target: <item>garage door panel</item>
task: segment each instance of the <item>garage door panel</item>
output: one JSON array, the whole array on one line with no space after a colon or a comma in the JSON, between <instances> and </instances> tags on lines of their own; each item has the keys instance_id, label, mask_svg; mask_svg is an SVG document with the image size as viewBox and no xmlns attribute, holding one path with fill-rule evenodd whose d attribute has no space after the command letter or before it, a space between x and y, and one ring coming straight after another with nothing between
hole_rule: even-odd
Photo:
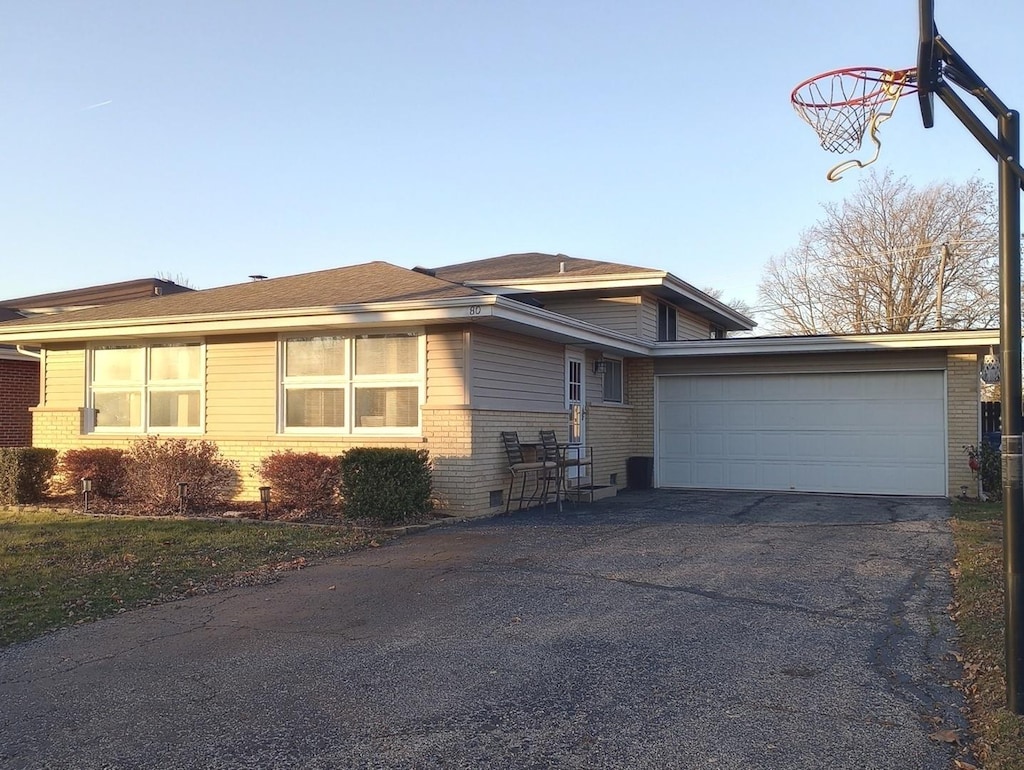
<instances>
[{"instance_id":1,"label":"garage door panel","mask_svg":"<svg viewBox=\"0 0 1024 770\"><path fill-rule=\"evenodd\" d=\"M946 494L945 385L942 371L748 375L670 376L658 378L658 484L667 487L709 487L893 494Z\"/></svg>"}]
</instances>

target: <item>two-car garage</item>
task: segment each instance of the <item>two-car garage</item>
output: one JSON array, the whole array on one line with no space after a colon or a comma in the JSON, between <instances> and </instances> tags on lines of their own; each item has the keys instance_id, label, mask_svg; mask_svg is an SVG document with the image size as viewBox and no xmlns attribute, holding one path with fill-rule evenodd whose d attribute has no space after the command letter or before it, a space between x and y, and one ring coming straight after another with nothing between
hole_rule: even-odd
<instances>
[{"instance_id":1,"label":"two-car garage","mask_svg":"<svg viewBox=\"0 0 1024 770\"><path fill-rule=\"evenodd\" d=\"M873 356L868 359L827 356L816 359L801 357L784 365L739 360L698 362L662 361L656 371L656 482L659 487L741 489L874 494L947 495L947 396L945 358L932 352L911 359Z\"/></svg>"}]
</instances>

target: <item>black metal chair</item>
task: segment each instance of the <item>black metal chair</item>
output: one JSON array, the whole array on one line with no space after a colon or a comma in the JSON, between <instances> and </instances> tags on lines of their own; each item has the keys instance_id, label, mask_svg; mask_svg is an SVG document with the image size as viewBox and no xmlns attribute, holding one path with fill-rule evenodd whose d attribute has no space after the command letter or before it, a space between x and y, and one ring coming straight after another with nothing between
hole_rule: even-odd
<instances>
[{"instance_id":1,"label":"black metal chair","mask_svg":"<svg viewBox=\"0 0 1024 770\"><path fill-rule=\"evenodd\" d=\"M591 449L582 445L562 444L558 442L556 432L552 430L541 430L540 435L543 459L555 463L557 467L556 480L556 496L560 510L561 500L570 497L570 488L568 484L569 469L576 469L576 478L592 478L593 453ZM575 493L577 500L582 496L582 489L578 489ZM593 489L592 483L588 488ZM592 491L590 497L593 502Z\"/></svg>"},{"instance_id":2,"label":"black metal chair","mask_svg":"<svg viewBox=\"0 0 1024 770\"><path fill-rule=\"evenodd\" d=\"M514 499L519 503L517 511L534 503L541 503L545 508L553 475L558 469L556 463L541 457L533 461L526 461L517 431L503 431L501 437L508 460L511 477L506 502L505 513L509 512L511 503ZM519 482L519 495L514 498L513 494L517 481ZM527 496L527 484L532 477L533 485Z\"/></svg>"}]
</instances>

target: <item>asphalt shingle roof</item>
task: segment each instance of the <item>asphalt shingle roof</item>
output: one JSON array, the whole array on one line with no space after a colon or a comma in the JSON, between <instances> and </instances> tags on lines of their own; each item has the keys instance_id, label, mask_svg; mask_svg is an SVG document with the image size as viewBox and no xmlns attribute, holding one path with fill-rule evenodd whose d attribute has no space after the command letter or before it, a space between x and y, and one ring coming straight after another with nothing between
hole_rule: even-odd
<instances>
[{"instance_id":1,"label":"asphalt shingle roof","mask_svg":"<svg viewBox=\"0 0 1024 770\"><path fill-rule=\"evenodd\" d=\"M482 292L388 263L377 261L352 266L127 302L6 322L5 328L74 322L109 321L227 313L370 304L382 302L425 301L453 298L480 296Z\"/></svg>"},{"instance_id":2,"label":"asphalt shingle roof","mask_svg":"<svg viewBox=\"0 0 1024 770\"><path fill-rule=\"evenodd\" d=\"M437 268L433 270L437 277L458 283L480 281L522 280L550 278L569 279L576 277L610 276L625 274L650 273L654 276L665 275L664 271L622 264L570 257L563 254L547 254L534 252L507 255ZM564 272L560 271L564 263Z\"/></svg>"}]
</instances>

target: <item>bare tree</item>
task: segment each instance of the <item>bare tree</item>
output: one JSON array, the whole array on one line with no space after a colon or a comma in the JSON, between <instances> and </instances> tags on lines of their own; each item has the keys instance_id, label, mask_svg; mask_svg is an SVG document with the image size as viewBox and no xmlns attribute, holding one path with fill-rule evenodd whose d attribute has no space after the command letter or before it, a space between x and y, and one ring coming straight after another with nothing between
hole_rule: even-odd
<instances>
[{"instance_id":1,"label":"bare tree","mask_svg":"<svg viewBox=\"0 0 1024 770\"><path fill-rule=\"evenodd\" d=\"M993 189L976 177L960 184L947 181L916 188L906 179L887 173L865 175L855 193L840 203L825 204L823 217L801 235L799 246L768 261L759 285L762 316L767 318L772 332L791 334L901 332L943 328L952 329L982 328L998 325L997 222Z\"/></svg>"},{"instance_id":2,"label":"bare tree","mask_svg":"<svg viewBox=\"0 0 1024 770\"><path fill-rule=\"evenodd\" d=\"M739 298L733 298L727 301L723 299L723 290L712 287L703 287L701 291L751 319L756 321L755 314L758 310L744 300ZM731 331L727 332L727 337L744 337L753 336L754 332L750 330L745 330L741 331Z\"/></svg>"}]
</instances>

